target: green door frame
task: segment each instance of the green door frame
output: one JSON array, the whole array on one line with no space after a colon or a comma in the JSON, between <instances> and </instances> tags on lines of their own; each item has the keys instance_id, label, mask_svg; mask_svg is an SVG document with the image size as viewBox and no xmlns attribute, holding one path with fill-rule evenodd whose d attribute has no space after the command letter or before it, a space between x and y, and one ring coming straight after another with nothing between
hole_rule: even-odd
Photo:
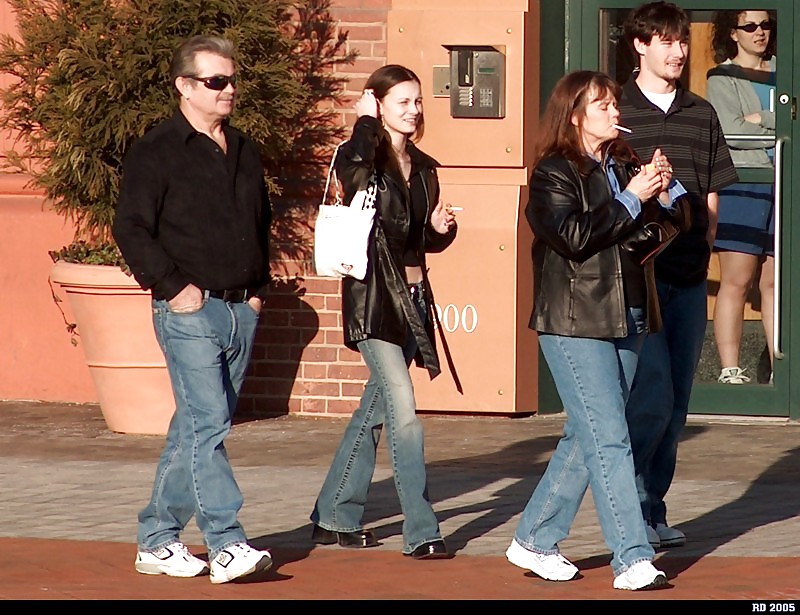
<instances>
[{"instance_id":1,"label":"green door frame","mask_svg":"<svg viewBox=\"0 0 800 615\"><path fill-rule=\"evenodd\" d=\"M778 13L778 98L786 93L791 103L776 106L776 135L783 142L780 195L782 204L780 258L780 342L783 358L775 360L775 381L773 385L737 386L703 383L695 383L689 413L800 418L800 361L792 361L790 348L800 348L800 326L792 326L791 305L800 305L800 267L792 267L792 228L800 228L800 205L793 206L800 197L793 197L792 178L800 173L800 155L794 155L795 143L800 142L800 134L794 139L796 104L795 84L800 83L800 46L794 46L794 32L800 33L800 8L796 12L793 0L763 0L757 3L745 0L682 0L679 5L687 11L726 9L776 9ZM599 69L600 53L599 31L601 9L631 9L641 4L641 0L564 0L540 2L542 57L554 58L556 48L563 51L563 62L543 62L541 68L541 102L543 108L555 82L565 73L579 69ZM539 374L540 406L544 411L561 410L546 364L542 359ZM742 178L749 181L764 179L745 171Z\"/></svg>"}]
</instances>

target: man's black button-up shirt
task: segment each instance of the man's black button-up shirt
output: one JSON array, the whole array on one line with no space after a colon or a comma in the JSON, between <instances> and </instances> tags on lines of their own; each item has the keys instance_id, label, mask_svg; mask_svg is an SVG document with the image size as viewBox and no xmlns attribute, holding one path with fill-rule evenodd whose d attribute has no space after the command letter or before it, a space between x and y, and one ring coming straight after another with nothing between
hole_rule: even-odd
<instances>
[{"instance_id":1,"label":"man's black button-up shirt","mask_svg":"<svg viewBox=\"0 0 800 615\"><path fill-rule=\"evenodd\" d=\"M151 130L133 144L125 158L113 234L135 278L144 289L150 289L155 299L171 299L190 283L204 290L259 289L259 295L263 297L269 278L269 230L271 211L262 164L257 146L242 133L226 124L224 129L227 145L227 154L210 138L194 129L178 110L173 116Z\"/></svg>"}]
</instances>

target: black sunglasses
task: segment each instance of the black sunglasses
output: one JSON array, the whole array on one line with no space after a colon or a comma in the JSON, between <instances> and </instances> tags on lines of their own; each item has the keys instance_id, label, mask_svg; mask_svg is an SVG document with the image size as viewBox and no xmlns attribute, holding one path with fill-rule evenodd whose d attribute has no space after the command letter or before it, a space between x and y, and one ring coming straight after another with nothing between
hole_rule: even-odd
<instances>
[{"instance_id":1,"label":"black sunglasses","mask_svg":"<svg viewBox=\"0 0 800 615\"><path fill-rule=\"evenodd\" d=\"M223 75L217 75L203 78L190 75L184 77L197 81L202 82L206 88L216 91L223 91L230 83L235 89L236 85L236 75L227 76Z\"/></svg>"},{"instance_id":2,"label":"black sunglasses","mask_svg":"<svg viewBox=\"0 0 800 615\"><path fill-rule=\"evenodd\" d=\"M768 32L772 29L773 25L772 20L765 20L757 24L752 22L742 25L737 25L733 29L742 30L748 33L753 33L760 27L764 32Z\"/></svg>"}]
</instances>

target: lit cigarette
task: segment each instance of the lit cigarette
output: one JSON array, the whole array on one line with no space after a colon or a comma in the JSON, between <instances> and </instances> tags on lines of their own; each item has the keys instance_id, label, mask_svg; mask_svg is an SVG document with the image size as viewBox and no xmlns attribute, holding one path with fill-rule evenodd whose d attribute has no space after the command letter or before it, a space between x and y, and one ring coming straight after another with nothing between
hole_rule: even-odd
<instances>
[{"instance_id":1,"label":"lit cigarette","mask_svg":"<svg viewBox=\"0 0 800 615\"><path fill-rule=\"evenodd\" d=\"M612 127L620 131L630 134L632 133L632 130L626 127L621 126L617 124L613 124Z\"/></svg>"},{"instance_id":2,"label":"lit cigarette","mask_svg":"<svg viewBox=\"0 0 800 615\"><path fill-rule=\"evenodd\" d=\"M449 207L450 211L463 211L463 207L455 206Z\"/></svg>"}]
</instances>

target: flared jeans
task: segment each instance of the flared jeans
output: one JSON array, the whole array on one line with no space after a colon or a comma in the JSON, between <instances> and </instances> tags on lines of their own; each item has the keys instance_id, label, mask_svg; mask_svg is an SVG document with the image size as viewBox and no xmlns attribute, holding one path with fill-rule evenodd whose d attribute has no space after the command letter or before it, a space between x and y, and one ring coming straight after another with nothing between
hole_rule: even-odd
<instances>
[{"instance_id":1,"label":"flared jeans","mask_svg":"<svg viewBox=\"0 0 800 615\"><path fill-rule=\"evenodd\" d=\"M428 493L424 451L423 427L416 414L416 405L409 367L418 347L411 334L405 347L376 339L367 339L357 344L370 373L358 408L351 417L322 487L310 519L319 526L331 531L352 532L363 529L363 515L376 463L376 451L384 426L395 485L403 515L403 552L408 554L421 545L441 538L439 527ZM418 310L424 319L425 311L423 294L418 286L412 294Z\"/></svg>"}]
</instances>

